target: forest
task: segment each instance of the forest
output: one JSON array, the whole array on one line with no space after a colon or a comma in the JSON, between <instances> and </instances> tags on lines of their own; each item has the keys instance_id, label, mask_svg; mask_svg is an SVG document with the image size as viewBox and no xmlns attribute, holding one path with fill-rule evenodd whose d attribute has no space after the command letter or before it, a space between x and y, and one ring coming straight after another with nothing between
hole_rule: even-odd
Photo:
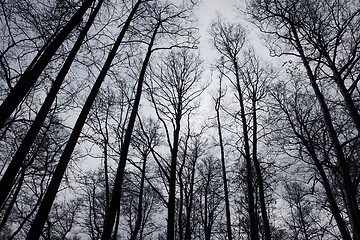
<instances>
[{"instance_id":1,"label":"forest","mask_svg":"<svg viewBox=\"0 0 360 240\"><path fill-rule=\"evenodd\" d=\"M239 0L239 5L234 7L234 18L218 14L207 27L208 38L200 35L198 8L208 0L188 0L0 0L0 240L17 239L79 240L94 239L240 240L360 240L360 0ZM210 60L199 46L204 41L210 44L213 55ZM260 40L255 42L249 26Z\"/></svg>"}]
</instances>

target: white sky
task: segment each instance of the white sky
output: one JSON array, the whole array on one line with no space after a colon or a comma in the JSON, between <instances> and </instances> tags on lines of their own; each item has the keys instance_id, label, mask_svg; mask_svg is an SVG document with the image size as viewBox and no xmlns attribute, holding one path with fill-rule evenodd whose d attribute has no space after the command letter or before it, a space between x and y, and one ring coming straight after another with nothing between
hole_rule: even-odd
<instances>
[{"instance_id":1,"label":"white sky","mask_svg":"<svg viewBox=\"0 0 360 240\"><path fill-rule=\"evenodd\" d=\"M211 57L214 53L213 48L210 41L210 37L208 34L211 24L212 20L216 19L216 14L219 13L224 16L229 20L232 18L236 18L240 16L236 10L235 6L242 2L241 0L202 0L198 9L197 14L199 21L199 26L201 36L200 43L200 49L202 57L209 61Z\"/></svg>"},{"instance_id":2,"label":"white sky","mask_svg":"<svg viewBox=\"0 0 360 240\"><path fill-rule=\"evenodd\" d=\"M265 58L269 58L269 52L267 48L263 45L259 37L259 30L253 25L245 20L245 17L240 13L239 9L245 10L246 5L244 0L202 0L196 13L198 17L199 22L199 26L201 36L199 49L200 48L201 55L204 60L206 65L213 61L216 53L210 41L210 37L208 33L212 22L216 17L218 13L229 22L240 22L243 26L248 32L247 39L253 46L258 54Z\"/></svg>"}]
</instances>

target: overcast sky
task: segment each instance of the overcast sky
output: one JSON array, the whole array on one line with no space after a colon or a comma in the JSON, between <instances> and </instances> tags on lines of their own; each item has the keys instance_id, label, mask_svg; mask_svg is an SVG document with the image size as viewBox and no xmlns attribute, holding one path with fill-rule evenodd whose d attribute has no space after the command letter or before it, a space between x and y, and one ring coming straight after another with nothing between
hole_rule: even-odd
<instances>
[{"instance_id":1,"label":"overcast sky","mask_svg":"<svg viewBox=\"0 0 360 240\"><path fill-rule=\"evenodd\" d=\"M215 55L215 52L210 41L209 30L212 22L216 17L218 12L224 18L228 21L234 23L241 23L248 33L247 37L249 41L255 48L262 49L257 54L264 55L262 54L268 55L268 51L262 44L259 39L259 32L255 26L245 20L245 16L244 18L238 9L245 10L245 0L202 0L197 11L197 14L199 22L199 26L201 36L200 43L200 49L201 55L207 65Z\"/></svg>"},{"instance_id":2,"label":"overcast sky","mask_svg":"<svg viewBox=\"0 0 360 240\"><path fill-rule=\"evenodd\" d=\"M224 16L226 16L230 21L232 18L236 18L237 13L235 6L242 0L202 0L202 1L197 12L198 17L199 21L199 27L201 36L200 45L200 49L203 59L204 57L207 62L211 56L212 48L210 41L210 37L208 34L211 24L212 20L216 18L216 14L219 13Z\"/></svg>"}]
</instances>

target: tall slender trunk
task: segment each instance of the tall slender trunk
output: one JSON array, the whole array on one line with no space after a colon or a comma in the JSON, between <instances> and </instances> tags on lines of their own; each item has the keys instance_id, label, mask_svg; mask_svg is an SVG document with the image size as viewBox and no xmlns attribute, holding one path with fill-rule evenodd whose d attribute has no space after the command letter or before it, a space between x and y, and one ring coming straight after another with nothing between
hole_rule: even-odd
<instances>
[{"instance_id":1,"label":"tall slender trunk","mask_svg":"<svg viewBox=\"0 0 360 240\"><path fill-rule=\"evenodd\" d=\"M183 184L184 184L180 173L178 177L179 179L179 200L178 204L179 208L178 213L178 234L177 239L182 240L184 239L183 234L184 236L183 227L183 216L184 192L184 188ZM181 173L181 170L180 171Z\"/></svg>"},{"instance_id":2,"label":"tall slender trunk","mask_svg":"<svg viewBox=\"0 0 360 240\"><path fill-rule=\"evenodd\" d=\"M303 210L300 202L299 201L296 205L297 210L298 209L300 217L300 223L301 227L300 227L302 232L303 232L305 240L310 240L309 235L307 229L305 220Z\"/></svg>"},{"instance_id":3,"label":"tall slender trunk","mask_svg":"<svg viewBox=\"0 0 360 240\"><path fill-rule=\"evenodd\" d=\"M189 197L186 192L184 194L184 184L182 175L185 164L187 160L186 158L188 153L188 145L190 137L190 128L188 123L188 129L185 142L184 145L182 160L178 173L179 187L179 191L180 197L179 201L178 224L179 234L178 239L180 240L187 239L189 233L188 233L190 221L188 222L189 217L188 212L189 214ZM185 203L185 213L186 211L185 220L185 232L182 230L184 229L183 224L183 206ZM192 191L190 190L189 194L191 195ZM188 178L188 174L186 177ZM191 173L194 174L194 172Z\"/></svg>"},{"instance_id":4,"label":"tall slender trunk","mask_svg":"<svg viewBox=\"0 0 360 240\"><path fill-rule=\"evenodd\" d=\"M246 116L244 102L243 95L241 87L240 82L239 68L236 59L233 59L233 65L235 70L236 84L240 107L240 114L243 132L244 142L244 155L246 163L246 180L247 184L248 204L248 208L250 224L250 236L251 240L259 240L258 227L258 219L256 215L255 206L255 199L254 195L255 195L253 183L252 164L250 149L250 146L248 130L248 125L246 120Z\"/></svg>"},{"instance_id":5,"label":"tall slender trunk","mask_svg":"<svg viewBox=\"0 0 360 240\"><path fill-rule=\"evenodd\" d=\"M323 166L319 158L317 157L316 152L313 148L314 144L309 140L308 140L296 130L295 124L292 123L291 118L287 110L283 109L291 125L291 127L296 136L300 139L302 143L305 147L314 163L317 170L319 174L321 179L321 183L324 187L327 198L330 205L330 210L335 219L337 226L339 229L341 236L344 240L350 240L352 239L349 232L345 222L342 216L341 217L341 212L335 198L333 194L333 190L330 184L327 176L323 168Z\"/></svg>"},{"instance_id":6,"label":"tall slender trunk","mask_svg":"<svg viewBox=\"0 0 360 240\"><path fill-rule=\"evenodd\" d=\"M21 187L23 183L25 175L25 169L23 169L20 174L20 177L18 181L18 184L13 195L8 207L7 207L0 224L0 233L1 231L5 225L10 215L12 208L14 205L16 201L16 199L21 189Z\"/></svg>"},{"instance_id":7,"label":"tall slender trunk","mask_svg":"<svg viewBox=\"0 0 360 240\"><path fill-rule=\"evenodd\" d=\"M340 175L344 188L344 192L346 201L346 205L348 212L350 223L352 227L353 238L356 240L360 240L360 211L358 205L356 196L357 192L353 182L351 178L349 163L345 156L332 120L329 109L326 102L324 97L320 90L315 77L313 73L309 63L305 55L300 42L295 26L291 24L291 30L294 35L296 46L308 75L310 83L314 91L316 97L319 103L323 116L324 121L326 125L326 129L333 144L335 153L340 171Z\"/></svg>"},{"instance_id":8,"label":"tall slender trunk","mask_svg":"<svg viewBox=\"0 0 360 240\"><path fill-rule=\"evenodd\" d=\"M117 213L116 216L114 231L112 238L112 240L117 240L118 228L120 221L120 214L121 208L119 203L119 206L116 213Z\"/></svg>"},{"instance_id":9,"label":"tall slender trunk","mask_svg":"<svg viewBox=\"0 0 360 240\"><path fill-rule=\"evenodd\" d=\"M104 160L104 170L105 190L105 212L107 212L109 208L110 202L110 196L109 177L109 170L108 163L109 159L108 155L109 143L109 136L108 125L109 111L106 111L105 122L105 132L101 131L103 134L104 147L103 151L104 157L103 162ZM99 121L100 126L101 126L101 122Z\"/></svg>"},{"instance_id":10,"label":"tall slender trunk","mask_svg":"<svg viewBox=\"0 0 360 240\"><path fill-rule=\"evenodd\" d=\"M219 96L216 100L215 111L216 109L216 116L218 132L220 150L220 154L222 169L222 173L224 192L224 197L226 210L226 214L227 232L228 240L232 240L231 216L229 198L228 184L226 172L225 154L224 149L223 139L222 132L221 127L222 129L220 117L221 95L221 79L220 82Z\"/></svg>"},{"instance_id":11,"label":"tall slender trunk","mask_svg":"<svg viewBox=\"0 0 360 240\"><path fill-rule=\"evenodd\" d=\"M194 189L195 177L195 173L196 167L195 169L196 163L196 162L194 159L192 166L191 177L189 194L190 194L188 201L188 204L186 210L186 220L185 239L187 240L191 240L191 218L192 214L193 202L194 192L193 194Z\"/></svg>"},{"instance_id":12,"label":"tall slender trunk","mask_svg":"<svg viewBox=\"0 0 360 240\"><path fill-rule=\"evenodd\" d=\"M171 150L171 162L170 166L169 189L168 204L167 215L167 240L174 240L175 238L175 222L176 200L176 167L178 151L179 141L180 128L181 114L181 107L182 106L178 105L178 109L175 121L175 125L176 127L173 134L173 146Z\"/></svg>"},{"instance_id":13,"label":"tall slender trunk","mask_svg":"<svg viewBox=\"0 0 360 240\"><path fill-rule=\"evenodd\" d=\"M51 43L45 48L43 53L35 63L30 65L25 71L16 84L11 90L9 94L0 106L0 129L3 128L6 121L11 115L13 112L33 86L58 49L68 36L75 27L82 21L82 17L91 5L95 0L85 0L82 5L57 35L52 39Z\"/></svg>"},{"instance_id":14,"label":"tall slender trunk","mask_svg":"<svg viewBox=\"0 0 360 240\"><path fill-rule=\"evenodd\" d=\"M211 220L208 215L208 194L210 182L210 176L208 176L205 188L205 193L204 191L205 196L204 203L204 230L205 240L210 240L211 238L211 226L209 222L211 221ZM211 174L209 173L208 173L209 175Z\"/></svg>"},{"instance_id":15,"label":"tall slender trunk","mask_svg":"<svg viewBox=\"0 0 360 240\"><path fill-rule=\"evenodd\" d=\"M104 0L100 0L97 5L84 27L81 31L75 43L63 65L50 89L50 90L34 120L34 121L17 150L5 172L0 182L0 189L2 189L0 196L0 207L4 204L6 199L10 192L15 178L21 167L24 161L24 160L37 136L55 99L68 72L77 54L88 31L92 25L99 10Z\"/></svg>"},{"instance_id":16,"label":"tall slender trunk","mask_svg":"<svg viewBox=\"0 0 360 240\"><path fill-rule=\"evenodd\" d=\"M105 140L104 149L104 166L105 190L105 204L105 212L109 211L110 201L110 194L109 181L108 164L108 139Z\"/></svg>"},{"instance_id":17,"label":"tall slender trunk","mask_svg":"<svg viewBox=\"0 0 360 240\"><path fill-rule=\"evenodd\" d=\"M136 240L139 234L140 229L143 218L143 202L145 182L146 165L147 159L147 153L144 153L143 156L143 162L142 166L141 173L140 187L138 204L136 220L135 221L134 231L132 232L130 240Z\"/></svg>"},{"instance_id":18,"label":"tall slender trunk","mask_svg":"<svg viewBox=\"0 0 360 240\"><path fill-rule=\"evenodd\" d=\"M271 233L269 221L267 211L265 195L264 186L264 182L263 178L259 161L257 155L257 141L258 143L257 134L257 117L256 100L252 98L252 109L253 115L252 113L253 123L253 139L252 144L253 148L252 153L253 151L253 161L255 169L256 174L256 178L258 183L259 196L261 212L264 229L265 236L265 240L271 240Z\"/></svg>"},{"instance_id":19,"label":"tall slender trunk","mask_svg":"<svg viewBox=\"0 0 360 240\"><path fill-rule=\"evenodd\" d=\"M346 240L350 240L352 239L349 232L346 224L342 216L341 217L341 212L337 203L331 186L324 170L320 162L316 157L315 164L318 171L321 177L321 182L325 190L326 196L327 196L330 207L331 212L335 219L338 228L342 237L342 239Z\"/></svg>"},{"instance_id":20,"label":"tall slender trunk","mask_svg":"<svg viewBox=\"0 0 360 240\"><path fill-rule=\"evenodd\" d=\"M331 212L334 217L338 227L341 235L344 240L350 240L352 239L349 232L346 224L342 216L337 202L333 193L333 190L331 186L327 176L324 170L321 162L318 158L315 152L309 145L313 145L312 144L303 139L301 139L305 145L310 154L310 155L314 162L317 170L318 171L321 178L321 182L325 190L326 195L329 203Z\"/></svg>"},{"instance_id":21,"label":"tall slender trunk","mask_svg":"<svg viewBox=\"0 0 360 240\"><path fill-rule=\"evenodd\" d=\"M76 145L79 136L85 123L88 113L89 113L94 101L111 65L112 62L116 55L118 49L132 20L141 1L139 0L135 5L128 17L106 60L104 65L100 72L90 93L86 100L86 101L76 122L72 132L59 161L44 197L40 206L38 212L27 236L27 240L39 239L42 229L47 218L64 174L71 157L73 151Z\"/></svg>"},{"instance_id":22,"label":"tall slender trunk","mask_svg":"<svg viewBox=\"0 0 360 240\"><path fill-rule=\"evenodd\" d=\"M120 203L121 187L123 182L124 173L127 159L129 148L131 142L132 132L134 127L139 106L141 97L142 89L145 78L146 71L149 63L152 52L152 48L159 28L161 23L159 22L156 26L153 33L149 43L147 51L140 73L136 92L132 110L130 116L127 128L125 134L124 141L121 150L119 164L116 175L112 195L109 212L106 214L106 218L104 224L104 229L101 240L107 240L111 238L112 230L114 225L116 214L117 209L119 209ZM136 4L133 9L134 14L142 0L138 0Z\"/></svg>"},{"instance_id":23,"label":"tall slender trunk","mask_svg":"<svg viewBox=\"0 0 360 240\"><path fill-rule=\"evenodd\" d=\"M325 58L327 61L333 74L333 78L340 92L343 97L345 104L350 116L352 119L357 129L359 135L360 133L360 115L358 109L355 105L354 101L344 83L344 81L334 62L332 60L329 55L326 51L322 51L323 54L325 54Z\"/></svg>"}]
</instances>

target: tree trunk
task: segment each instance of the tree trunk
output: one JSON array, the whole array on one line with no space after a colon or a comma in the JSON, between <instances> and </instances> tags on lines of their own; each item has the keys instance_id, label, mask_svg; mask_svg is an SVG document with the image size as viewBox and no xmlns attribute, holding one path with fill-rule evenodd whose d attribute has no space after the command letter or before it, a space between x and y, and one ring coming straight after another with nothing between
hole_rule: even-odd
<instances>
[{"instance_id":1,"label":"tree trunk","mask_svg":"<svg viewBox=\"0 0 360 240\"><path fill-rule=\"evenodd\" d=\"M344 187L344 191L348 212L350 223L352 227L353 237L356 240L360 240L360 213L356 197L357 192L353 182L351 178L350 171L349 163L346 158L343 152L340 142L333 124L329 109L316 81L316 78L313 73L309 63L307 60L301 45L295 26L291 24L291 30L294 35L296 46L308 75L310 82L320 106L326 126L327 131L332 142L334 146L334 150L337 160L340 171L340 175Z\"/></svg>"},{"instance_id":2,"label":"tree trunk","mask_svg":"<svg viewBox=\"0 0 360 240\"><path fill-rule=\"evenodd\" d=\"M258 227L258 222L255 209L255 204L254 193L255 195L253 184L252 163L251 158L249 138L248 129L248 125L246 119L245 107L244 104L243 95L240 84L239 68L236 59L233 59L233 64L235 71L236 82L236 86L238 93L240 108L240 114L243 132L244 142L244 155L246 162L246 180L247 184L248 204L248 208L250 224L250 236L251 240L259 240Z\"/></svg>"},{"instance_id":3,"label":"tree trunk","mask_svg":"<svg viewBox=\"0 0 360 240\"><path fill-rule=\"evenodd\" d=\"M178 150L179 140L180 129L181 111L181 106L178 106L177 117L176 115L175 125L176 127L174 131L173 146L171 150L171 162L170 167L169 190L168 205L167 222L167 240L174 240L175 238L175 223L176 201L176 167Z\"/></svg>"},{"instance_id":4,"label":"tree trunk","mask_svg":"<svg viewBox=\"0 0 360 240\"><path fill-rule=\"evenodd\" d=\"M45 48L43 53L33 66L32 63L25 71L16 84L11 90L9 94L0 106L0 129L2 128L7 120L29 91L45 68L49 63L51 59L61 45L66 39L73 29L82 21L82 17L94 1L95 0L85 0L82 5L69 21L62 29L53 39L49 45Z\"/></svg>"},{"instance_id":5,"label":"tree trunk","mask_svg":"<svg viewBox=\"0 0 360 240\"><path fill-rule=\"evenodd\" d=\"M322 165L320 161L317 157L315 151L308 145L310 144L305 143L306 148L307 148L310 153L310 157L311 156L320 175L322 181L321 182L325 190L326 195L328 199L327 199L330 205L330 209L334 217L338 227L341 235L344 240L351 240L351 236L350 235L346 224L342 216L341 217L341 212L334 196L333 191L325 172Z\"/></svg>"},{"instance_id":6,"label":"tree trunk","mask_svg":"<svg viewBox=\"0 0 360 240\"><path fill-rule=\"evenodd\" d=\"M25 169L23 169L20 174L20 177L18 181L18 184L13 195L8 207L7 207L0 224L0 233L1 231L5 225L10 215L12 207L13 207L16 201L16 199L21 189L25 175Z\"/></svg>"},{"instance_id":7,"label":"tree trunk","mask_svg":"<svg viewBox=\"0 0 360 240\"><path fill-rule=\"evenodd\" d=\"M218 132L220 151L221 162L222 168L222 174L224 189L224 197L226 210L226 214L227 232L228 240L232 240L232 235L231 218L230 207L228 189L228 183L226 173L225 155L224 150L223 140L221 127L220 114L221 99L222 95L221 90L221 79L220 82L219 96L216 100L215 111L216 109L216 116Z\"/></svg>"},{"instance_id":8,"label":"tree trunk","mask_svg":"<svg viewBox=\"0 0 360 240\"><path fill-rule=\"evenodd\" d=\"M341 76L341 74L337 69L335 64L327 53L326 51L322 51L325 55L325 59L326 59L333 73L333 78L340 91L341 95L342 95L347 109L356 127L359 134L360 134L360 115L356 106L355 105L354 101L351 96L351 95L344 84L344 82Z\"/></svg>"},{"instance_id":9,"label":"tree trunk","mask_svg":"<svg viewBox=\"0 0 360 240\"><path fill-rule=\"evenodd\" d=\"M188 124L188 129L186 139L184 144L184 148L183 152L182 161L178 172L179 188L180 200L179 198L178 225L179 234L178 239L181 240L190 238L190 232L188 232L190 229L190 221L188 221L189 217L189 197L187 193L185 192L184 194L184 188L183 175L182 175L185 164L187 159L186 159L188 151L188 146L190 135L190 128ZM185 203L185 213L186 211L185 220L185 232L182 230L184 229L183 222L183 206ZM192 194L192 190L190 190L190 195ZM191 173L194 174L194 172ZM188 175L185 176L188 177Z\"/></svg>"},{"instance_id":10,"label":"tree trunk","mask_svg":"<svg viewBox=\"0 0 360 240\"><path fill-rule=\"evenodd\" d=\"M204 205L204 230L205 240L210 240L211 238L211 227L209 222L211 221L211 220L208 215L208 190L210 182L209 177L210 176L208 176L205 189L204 196L205 194Z\"/></svg>"},{"instance_id":11,"label":"tree trunk","mask_svg":"<svg viewBox=\"0 0 360 240\"><path fill-rule=\"evenodd\" d=\"M195 179L196 162L194 159L193 163L192 168L190 187L189 193L190 195L188 201L188 205L186 209L186 223L185 236L185 240L191 240L191 218L192 214L193 202L194 192L193 194L194 189Z\"/></svg>"},{"instance_id":12,"label":"tree trunk","mask_svg":"<svg viewBox=\"0 0 360 240\"><path fill-rule=\"evenodd\" d=\"M253 140L252 144L253 148L253 160L256 174L256 178L258 183L259 196L260 200L260 205L265 236L265 240L271 240L271 233L269 221L267 211L265 195L264 187L263 178L259 161L257 155L257 140L258 142L257 135L257 117L256 104L256 100L252 99L252 107L253 115L252 113L253 123Z\"/></svg>"},{"instance_id":13,"label":"tree trunk","mask_svg":"<svg viewBox=\"0 0 360 240\"><path fill-rule=\"evenodd\" d=\"M133 130L135 123L141 97L143 82L144 82L146 70L148 66L152 52L152 50L157 32L160 26L160 23L158 23L155 28L150 41L147 51L140 73L134 102L133 106L126 131L120 157L119 164L117 171L114 185L112 195L109 212L106 214L106 218L104 224L104 231L102 235L102 240L107 240L111 238L112 230L113 229L116 215L116 212L120 205L120 198L121 188L123 180L126 163ZM132 11L132 17L136 11L142 0L138 0Z\"/></svg>"},{"instance_id":14,"label":"tree trunk","mask_svg":"<svg viewBox=\"0 0 360 240\"><path fill-rule=\"evenodd\" d=\"M130 240L136 240L140 230L143 217L142 218L143 210L143 198L145 182L146 165L147 159L147 155L145 152L143 155L143 162L142 166L141 173L140 187L137 214L134 229L134 231L132 232Z\"/></svg>"},{"instance_id":15,"label":"tree trunk","mask_svg":"<svg viewBox=\"0 0 360 240\"><path fill-rule=\"evenodd\" d=\"M118 37L115 42L113 47L107 58L105 63L99 74L93 87L76 122L72 132L57 166L53 175L46 193L40 206L38 212L27 236L27 240L39 239L42 229L50 211L52 205L61 182L63 176L65 172L73 151L76 145L78 138L85 123L88 114L97 95L102 83L104 80L119 47L132 20L141 1L139 0L132 10L125 23Z\"/></svg>"},{"instance_id":16,"label":"tree trunk","mask_svg":"<svg viewBox=\"0 0 360 240\"><path fill-rule=\"evenodd\" d=\"M181 170L180 173L178 177L179 179L179 193L180 195L178 204L179 208L178 213L178 238L176 239L182 240L184 239L183 234L184 236L183 227L183 220L182 222L183 213L184 195L184 191L183 182L181 176ZM186 226L185 227L186 229Z\"/></svg>"},{"instance_id":17,"label":"tree trunk","mask_svg":"<svg viewBox=\"0 0 360 240\"><path fill-rule=\"evenodd\" d=\"M10 192L12 186L16 176L22 165L25 158L29 151L41 128L52 105L71 66L74 60L76 55L79 50L86 35L88 31L92 25L99 10L104 0L100 0L97 5L78 37L65 62L55 80L52 86L39 111L36 116L34 121L24 138L11 161L4 174L0 182L0 189L2 189L0 196L0 206L2 206Z\"/></svg>"},{"instance_id":18,"label":"tree trunk","mask_svg":"<svg viewBox=\"0 0 360 240\"><path fill-rule=\"evenodd\" d=\"M321 179L321 183L324 187L327 198L330 205L330 210L335 219L337 225L339 229L342 239L347 240L352 240L345 222L342 216L341 217L341 212L334 196L333 191L326 174L324 170L321 162L318 158L315 151L313 147L311 147L315 145L309 140L308 140L301 134L297 131L295 126L299 123L293 123L289 114L288 111L283 109L290 123L292 129L294 133L300 140L305 147L308 153L313 161Z\"/></svg>"}]
</instances>

